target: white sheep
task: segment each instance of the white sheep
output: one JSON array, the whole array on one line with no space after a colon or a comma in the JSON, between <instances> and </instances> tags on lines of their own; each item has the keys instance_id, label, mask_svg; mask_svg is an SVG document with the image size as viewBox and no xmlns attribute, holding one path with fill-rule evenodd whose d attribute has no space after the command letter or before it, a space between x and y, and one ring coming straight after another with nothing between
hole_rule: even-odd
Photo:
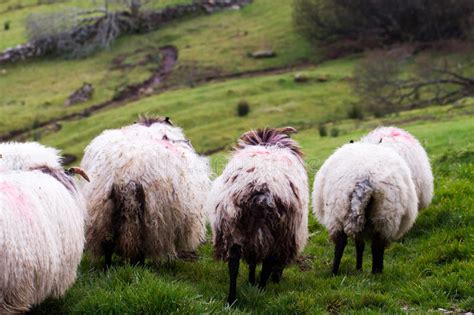
<instances>
[{"instance_id":1,"label":"white sheep","mask_svg":"<svg viewBox=\"0 0 474 315\"><path fill-rule=\"evenodd\" d=\"M318 172L315 178L313 192L313 211L319 222L327 228L330 236L335 243L335 254L332 271L334 275L338 273L340 261L349 236L355 240L357 256L357 269L361 270L365 238L372 238L372 273L381 273L383 269L383 258L384 250L389 241L398 239L410 229L416 219L418 199L415 188L408 165L396 152L389 148L369 143L354 143L345 145L339 149L327 159Z\"/></svg>"},{"instance_id":2,"label":"white sheep","mask_svg":"<svg viewBox=\"0 0 474 315\"><path fill-rule=\"evenodd\" d=\"M2 143L0 149L0 313L15 313L28 311L32 305L39 304L48 297L60 297L74 283L78 266L80 262L84 245L85 203L71 175L80 170L76 168L68 172L63 170L57 150L43 146L37 143Z\"/></svg>"},{"instance_id":3,"label":"white sheep","mask_svg":"<svg viewBox=\"0 0 474 315\"><path fill-rule=\"evenodd\" d=\"M263 262L259 285L262 289L271 275L274 282L279 282L284 267L293 261L298 253L304 249L308 235L307 219L308 213L308 188L307 175L299 145L288 136L296 131L292 127L277 129L267 128L248 132L241 136L234 154L220 177L216 179L209 195L208 209L212 224L213 238L216 258L228 261L230 278L228 303L232 304L236 298L236 282L241 255L249 265L249 281L254 285L256 264Z\"/></svg>"},{"instance_id":4,"label":"white sheep","mask_svg":"<svg viewBox=\"0 0 474 315\"><path fill-rule=\"evenodd\" d=\"M182 252L192 252L205 238L205 218L204 206L211 183L209 177L210 171L207 159L197 155L190 143L185 138L181 129L172 125L168 118L150 118L142 117L138 123L118 129L105 131L91 142L85 150L82 166L91 178L91 184L83 187L90 219L86 227L86 248L90 250L94 261L105 255L105 267L110 266L113 252L132 263L143 263L146 256L150 257L157 263L165 259L172 259Z\"/></svg>"},{"instance_id":5,"label":"white sheep","mask_svg":"<svg viewBox=\"0 0 474 315\"><path fill-rule=\"evenodd\" d=\"M417 193L419 203L418 208L421 209L428 207L433 197L433 176L428 156L426 152L417 139L407 131L394 127L380 127L377 128L361 139L361 142L380 144L392 148L405 159L410 169Z\"/></svg>"}]
</instances>

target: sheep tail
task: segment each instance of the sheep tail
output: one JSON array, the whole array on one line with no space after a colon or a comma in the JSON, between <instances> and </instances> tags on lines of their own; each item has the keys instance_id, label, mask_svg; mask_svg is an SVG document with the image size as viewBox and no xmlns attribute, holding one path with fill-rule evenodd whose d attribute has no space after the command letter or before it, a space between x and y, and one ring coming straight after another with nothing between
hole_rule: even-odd
<instances>
[{"instance_id":1,"label":"sheep tail","mask_svg":"<svg viewBox=\"0 0 474 315\"><path fill-rule=\"evenodd\" d=\"M367 179L356 183L355 187L351 195L350 204L349 218L347 226L345 228L346 233L350 235L355 235L363 231L366 223L366 210L372 196L372 193L374 189L371 182Z\"/></svg>"},{"instance_id":2,"label":"sheep tail","mask_svg":"<svg viewBox=\"0 0 474 315\"><path fill-rule=\"evenodd\" d=\"M117 247L120 254L133 260L142 255L143 249L144 233L143 229L144 225L145 199L145 193L143 187L139 182L131 181L126 184L114 184L112 190L112 199L114 203L114 211L112 217L112 222L114 234L114 242Z\"/></svg>"}]
</instances>

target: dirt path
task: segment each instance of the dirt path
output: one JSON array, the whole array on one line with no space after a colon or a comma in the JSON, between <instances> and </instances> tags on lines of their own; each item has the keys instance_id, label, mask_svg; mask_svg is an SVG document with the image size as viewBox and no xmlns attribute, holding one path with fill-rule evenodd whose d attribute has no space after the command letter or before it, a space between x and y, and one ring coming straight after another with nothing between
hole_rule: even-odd
<instances>
[{"instance_id":1,"label":"dirt path","mask_svg":"<svg viewBox=\"0 0 474 315\"><path fill-rule=\"evenodd\" d=\"M173 86L152 91L152 93L145 93L149 90L155 88L166 80L173 70L178 58L178 51L176 47L172 46L164 46L159 49L162 54L162 62L159 68L154 72L150 78L138 84L128 86L117 94L113 99L94 105L79 112L64 115L38 124L35 129L25 128L13 130L0 136L0 141L17 140L23 140L41 130L47 129L51 131L57 131L61 129L57 126L62 122L83 119L103 110L122 106L150 95L157 95L170 90L177 90L181 87ZM292 71L302 70L315 64L305 63L295 66L288 66L277 68L273 68L228 74L214 75L202 78L194 82L195 86L202 85L211 82L222 82L233 79L257 77L275 74L280 74Z\"/></svg>"}]
</instances>

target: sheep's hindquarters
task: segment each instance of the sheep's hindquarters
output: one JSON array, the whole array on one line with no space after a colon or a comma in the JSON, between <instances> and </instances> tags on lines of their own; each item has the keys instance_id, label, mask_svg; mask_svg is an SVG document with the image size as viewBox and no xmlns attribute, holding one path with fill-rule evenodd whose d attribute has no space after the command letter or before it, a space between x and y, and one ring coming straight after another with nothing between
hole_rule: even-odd
<instances>
[{"instance_id":1,"label":"sheep's hindquarters","mask_svg":"<svg viewBox=\"0 0 474 315\"><path fill-rule=\"evenodd\" d=\"M124 258L128 258L132 264L144 264L145 255L144 240L145 232L144 228L145 194L142 184L133 181L126 184L115 184L113 185L110 197L114 205L112 216L112 225L111 238L103 243L103 250L105 257L105 269L111 265L113 252Z\"/></svg>"}]
</instances>

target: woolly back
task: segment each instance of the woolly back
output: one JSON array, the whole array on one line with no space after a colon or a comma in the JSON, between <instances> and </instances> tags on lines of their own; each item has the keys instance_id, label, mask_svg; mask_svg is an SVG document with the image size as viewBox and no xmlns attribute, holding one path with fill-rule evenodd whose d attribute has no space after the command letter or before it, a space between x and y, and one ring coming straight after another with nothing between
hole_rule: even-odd
<instances>
[{"instance_id":1,"label":"woolly back","mask_svg":"<svg viewBox=\"0 0 474 315\"><path fill-rule=\"evenodd\" d=\"M360 140L362 142L376 144L390 148L396 151L407 163L411 171L418 195L420 204L419 203L420 209L427 207L431 202L433 194L433 177L429 160L427 153L417 139L408 132L402 129L394 127L378 127Z\"/></svg>"},{"instance_id":2,"label":"woolly back","mask_svg":"<svg viewBox=\"0 0 474 315\"><path fill-rule=\"evenodd\" d=\"M169 117L153 116L145 115L141 115L138 120L135 124L124 127L120 130L127 134L129 141L135 137L139 142L144 137L157 140L161 140L164 136L165 137L170 140L181 140L185 141L186 139L181 128L174 126L172 122ZM106 134L109 130L104 131Z\"/></svg>"},{"instance_id":3,"label":"woolly back","mask_svg":"<svg viewBox=\"0 0 474 315\"><path fill-rule=\"evenodd\" d=\"M53 148L44 146L36 142L27 142L25 143L13 142L7 143L0 143L0 169L7 170L21 170L26 171L37 168L45 167L53 169L61 168L61 158L59 155L59 151Z\"/></svg>"},{"instance_id":4,"label":"woolly back","mask_svg":"<svg viewBox=\"0 0 474 315\"><path fill-rule=\"evenodd\" d=\"M248 146L276 146L287 149L301 160L303 157L303 153L300 147L297 142L291 139L290 135L297 132L297 130L291 127L285 127L283 128L266 128L254 130L249 131L243 134L239 139L237 144L235 148L236 151L242 150Z\"/></svg>"}]
</instances>

